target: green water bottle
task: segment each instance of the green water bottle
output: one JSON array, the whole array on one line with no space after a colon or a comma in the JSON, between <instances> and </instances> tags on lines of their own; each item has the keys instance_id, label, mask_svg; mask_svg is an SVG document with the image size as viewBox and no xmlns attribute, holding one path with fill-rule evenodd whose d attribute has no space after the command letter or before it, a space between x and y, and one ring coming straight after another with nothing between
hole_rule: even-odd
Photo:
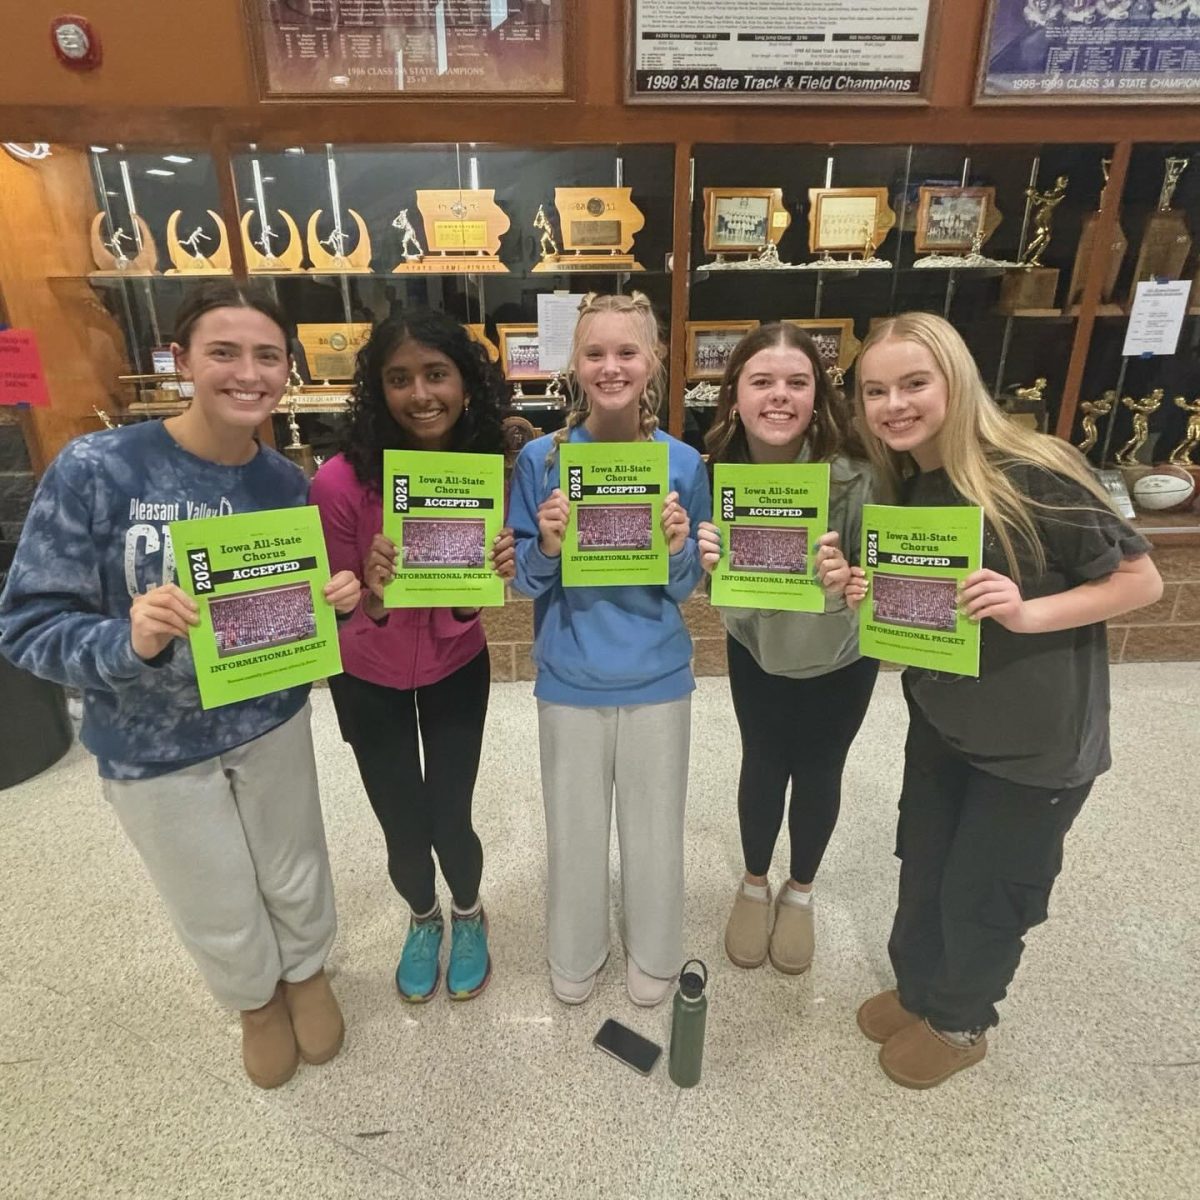
<instances>
[{"instance_id":1,"label":"green water bottle","mask_svg":"<svg viewBox=\"0 0 1200 1200\"><path fill-rule=\"evenodd\" d=\"M701 1075L707 1008L706 988L708 980L708 969L701 960L688 960L681 971L678 989L674 998L669 1057L669 1074L672 1081L681 1088L693 1087L700 1081ZM702 974L688 969L697 966Z\"/></svg>"}]
</instances>

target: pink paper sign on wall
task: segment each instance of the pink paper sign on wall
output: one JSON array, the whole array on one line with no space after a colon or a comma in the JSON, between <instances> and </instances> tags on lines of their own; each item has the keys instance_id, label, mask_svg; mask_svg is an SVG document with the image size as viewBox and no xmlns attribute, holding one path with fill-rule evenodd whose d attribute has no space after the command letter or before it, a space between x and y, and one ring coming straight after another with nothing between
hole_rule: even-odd
<instances>
[{"instance_id":1,"label":"pink paper sign on wall","mask_svg":"<svg viewBox=\"0 0 1200 1200\"><path fill-rule=\"evenodd\" d=\"M32 330L0 329L0 405L15 405L48 406L50 401L35 334Z\"/></svg>"}]
</instances>

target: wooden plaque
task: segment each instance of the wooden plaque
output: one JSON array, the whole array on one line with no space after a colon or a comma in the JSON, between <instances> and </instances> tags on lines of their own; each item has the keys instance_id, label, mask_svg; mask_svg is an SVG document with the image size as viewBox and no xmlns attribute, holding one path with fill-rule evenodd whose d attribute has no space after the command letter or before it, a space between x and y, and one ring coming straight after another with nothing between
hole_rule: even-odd
<instances>
[{"instance_id":1,"label":"wooden plaque","mask_svg":"<svg viewBox=\"0 0 1200 1200\"><path fill-rule=\"evenodd\" d=\"M417 205L422 217L428 255L446 256L483 255L494 257L498 254L501 236L510 229L510 219L496 204L494 189L465 190L455 189L418 189L416 193Z\"/></svg>"}]
</instances>

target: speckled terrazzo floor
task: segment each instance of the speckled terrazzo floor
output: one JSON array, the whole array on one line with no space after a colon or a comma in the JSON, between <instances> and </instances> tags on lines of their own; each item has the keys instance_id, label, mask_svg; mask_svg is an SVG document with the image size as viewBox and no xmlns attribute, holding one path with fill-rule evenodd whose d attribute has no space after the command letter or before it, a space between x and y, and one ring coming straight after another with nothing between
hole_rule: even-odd
<instances>
[{"instance_id":1,"label":"speckled terrazzo floor","mask_svg":"<svg viewBox=\"0 0 1200 1200\"><path fill-rule=\"evenodd\" d=\"M662 1064L645 1080L593 1049L589 1039L612 1014L665 1045L670 1010L638 1011L627 1001L615 953L591 1002L568 1010L551 997L542 958L544 853L533 703L527 683L496 686L477 802L496 975L490 990L473 1003L402 1007L390 982L404 917L383 870L382 843L322 690L316 693L314 719L342 930L332 963L349 1027L344 1053L271 1094L255 1090L240 1073L238 1020L218 1009L201 987L94 782L92 761L78 748L42 777L0 795L0 1195L13 1198L336 1197L730 1197L1170 1200L1200 1195L1200 882L1196 834L1200 768L1200 665L1131 665L1114 669L1116 768L1099 783L1071 837L1049 924L1036 931L985 1063L930 1093L907 1093L885 1079L853 1021L856 1003L888 981L885 946L897 871L890 853L904 719L897 675L884 675L847 771L844 814L818 883L818 962L803 979L731 967L721 953L721 930L740 866L735 817L736 741L724 679L703 679L696 698L688 824L687 946L714 968L704 1082L690 1093L673 1088Z\"/></svg>"}]
</instances>

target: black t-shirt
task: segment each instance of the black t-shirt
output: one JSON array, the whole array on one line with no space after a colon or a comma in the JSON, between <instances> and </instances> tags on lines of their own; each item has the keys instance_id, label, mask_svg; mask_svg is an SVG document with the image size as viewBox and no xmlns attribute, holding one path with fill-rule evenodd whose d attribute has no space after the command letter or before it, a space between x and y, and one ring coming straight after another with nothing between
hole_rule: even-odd
<instances>
[{"instance_id":1,"label":"black t-shirt","mask_svg":"<svg viewBox=\"0 0 1200 1200\"><path fill-rule=\"evenodd\" d=\"M1067 788L1087 783L1109 768L1109 679L1106 625L1102 622L1063 631L1037 634L1015 634L988 617L982 623L979 679L909 668L903 673L905 691L943 738L978 769L1016 783L1047 788ZM1114 573L1122 560L1148 552L1151 544L1074 480L1024 462L1002 468L1021 494L1054 508L1031 508L1047 562L1042 570L1020 549L1022 597L1029 599L1055 594ZM903 502L915 507L965 504L943 470L924 472L908 481ZM991 527L985 521L983 566L1011 576L1003 550Z\"/></svg>"}]
</instances>

